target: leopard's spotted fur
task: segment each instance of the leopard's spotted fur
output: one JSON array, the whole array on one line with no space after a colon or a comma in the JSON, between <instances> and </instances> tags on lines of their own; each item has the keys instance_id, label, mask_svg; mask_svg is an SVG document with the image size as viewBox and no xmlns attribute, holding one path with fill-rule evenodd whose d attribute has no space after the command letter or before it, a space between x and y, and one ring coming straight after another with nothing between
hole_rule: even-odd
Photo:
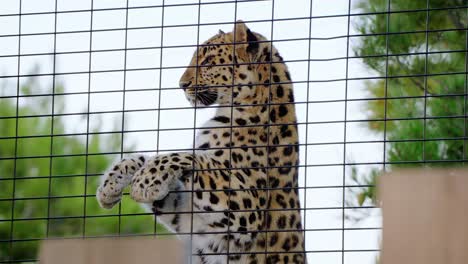
<instances>
[{"instance_id":1,"label":"leopard's spotted fur","mask_svg":"<svg viewBox=\"0 0 468 264\"><path fill-rule=\"evenodd\" d=\"M199 47L179 82L189 101L196 106L219 104L216 114L197 135L196 152L164 154L149 158L142 156L129 157L116 164L105 176L103 183L98 190L98 200L103 207L111 207L120 201L123 188L131 183L131 197L136 201L149 204L161 222L176 232L183 233L193 232L193 263L231 263L305 263L304 242L299 205L297 170L299 148L293 91L289 72L277 50L262 35L250 31L242 21L238 21L233 32L228 33L220 32Z\"/></svg>"}]
</instances>

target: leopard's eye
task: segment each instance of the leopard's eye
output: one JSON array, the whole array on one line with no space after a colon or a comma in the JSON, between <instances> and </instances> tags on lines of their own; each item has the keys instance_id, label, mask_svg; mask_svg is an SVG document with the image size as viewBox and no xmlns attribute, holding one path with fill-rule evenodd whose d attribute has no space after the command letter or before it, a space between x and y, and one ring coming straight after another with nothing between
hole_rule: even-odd
<instances>
[{"instance_id":1,"label":"leopard's eye","mask_svg":"<svg viewBox=\"0 0 468 264\"><path fill-rule=\"evenodd\" d=\"M205 65L209 63L215 56L216 55L209 55L211 56L207 56L200 64L201 65Z\"/></svg>"}]
</instances>

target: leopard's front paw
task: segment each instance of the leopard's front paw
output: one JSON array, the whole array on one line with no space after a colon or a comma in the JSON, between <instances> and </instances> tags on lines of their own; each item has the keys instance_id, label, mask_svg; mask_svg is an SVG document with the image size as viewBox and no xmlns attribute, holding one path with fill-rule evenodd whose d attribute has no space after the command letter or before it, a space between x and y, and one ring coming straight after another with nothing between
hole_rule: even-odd
<instances>
[{"instance_id":1,"label":"leopard's front paw","mask_svg":"<svg viewBox=\"0 0 468 264\"><path fill-rule=\"evenodd\" d=\"M123 184L112 181L106 180L98 187L96 195L99 205L103 208L110 209L114 207L117 203L119 203L122 197L122 192L125 187ZM117 175L120 176L122 175Z\"/></svg>"},{"instance_id":2,"label":"leopard's front paw","mask_svg":"<svg viewBox=\"0 0 468 264\"><path fill-rule=\"evenodd\" d=\"M122 197L123 189L131 183L131 179L138 168L139 169L144 164L145 160L145 156L137 156L133 157L125 158L114 165L110 171L106 172L103 176L103 181L97 190L96 196L99 204L102 208L110 209L120 202Z\"/></svg>"},{"instance_id":3,"label":"leopard's front paw","mask_svg":"<svg viewBox=\"0 0 468 264\"><path fill-rule=\"evenodd\" d=\"M168 194L168 193L176 188L178 179L180 179L184 174L187 168L183 168L178 162L174 162L167 156L159 156L154 159L149 161L145 167L136 172L132 180L131 195L132 199L138 202L147 203L151 203L155 201L164 199Z\"/></svg>"}]
</instances>

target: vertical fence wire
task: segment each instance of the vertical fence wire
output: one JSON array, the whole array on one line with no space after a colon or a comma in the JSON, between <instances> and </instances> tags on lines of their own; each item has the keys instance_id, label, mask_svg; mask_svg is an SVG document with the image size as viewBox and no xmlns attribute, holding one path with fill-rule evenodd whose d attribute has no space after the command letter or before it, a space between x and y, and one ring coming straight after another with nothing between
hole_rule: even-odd
<instances>
[{"instance_id":1,"label":"vertical fence wire","mask_svg":"<svg viewBox=\"0 0 468 264\"><path fill-rule=\"evenodd\" d=\"M158 96L157 109L161 109L161 99L162 95L161 91L163 86L162 87L163 69L163 50L161 47L160 52L160 62L159 81L158 85L159 87L158 92ZM164 43L164 18L165 14L164 11L165 0L162 0L161 17L161 21L160 46L163 47ZM156 145L156 151L157 155L159 153L160 143L160 134L161 133L157 132ZM159 129L161 124L160 112L158 112L157 119L157 123L156 128ZM154 230L156 234L157 224L157 219L155 216L155 221Z\"/></svg>"},{"instance_id":2,"label":"vertical fence wire","mask_svg":"<svg viewBox=\"0 0 468 264\"><path fill-rule=\"evenodd\" d=\"M120 158L123 158L125 139L125 134L123 131L125 131L125 118L126 92L127 69L128 41L128 12L129 2L130 1L126 0L125 19L125 23L124 46L124 53L123 68L122 99L122 112L121 116L122 120L121 125L122 134L121 132L120 151L121 153ZM118 234L121 234L122 216L121 218L122 210L122 205L123 204L119 203L118 208L118 215L119 213L118 222Z\"/></svg>"},{"instance_id":3,"label":"vertical fence wire","mask_svg":"<svg viewBox=\"0 0 468 264\"><path fill-rule=\"evenodd\" d=\"M50 154L52 155L54 151L54 121L55 103L56 81L56 77L54 74L52 77L52 86L51 117L51 121L50 136L51 140L50 147ZM51 201L50 197L52 194L52 174L53 158L50 158L49 163L49 169L48 190L47 211L47 218L50 218L50 211ZM54 52L53 61L53 72L56 73L56 42L57 20L57 1L55 1L54 28L54 44L53 48ZM49 237L50 225L50 220L47 220L46 237Z\"/></svg>"},{"instance_id":4,"label":"vertical fence wire","mask_svg":"<svg viewBox=\"0 0 468 264\"><path fill-rule=\"evenodd\" d=\"M83 219L82 230L82 236L85 237L86 235L86 216L87 200L86 196L87 192L88 179L89 155L89 149L90 139L89 141L90 133L90 115L88 114L86 117L86 129L85 152L85 164L84 175L85 173L84 180L85 184L84 185ZM89 71L88 76L88 84L87 103L86 105L87 109L87 113L91 113L90 112L91 106L91 88L92 80L93 74L92 76L93 48L93 24L94 0L91 0L90 24L89 37L89 54L88 67ZM119 222L120 227L120 216L118 216Z\"/></svg>"},{"instance_id":5,"label":"vertical fence wire","mask_svg":"<svg viewBox=\"0 0 468 264\"><path fill-rule=\"evenodd\" d=\"M346 213L345 209L346 199L346 175L347 165L346 167L347 159L347 143L347 130L348 108L348 79L349 57L350 39L351 13L351 0L349 0L348 3L347 29L346 48L346 54L345 77L345 86L344 107L343 140L343 159L342 182L342 217L342 221L341 225L342 229L341 236L341 249L342 247L341 260L342 264L346 263L345 262L345 226Z\"/></svg>"},{"instance_id":6,"label":"vertical fence wire","mask_svg":"<svg viewBox=\"0 0 468 264\"><path fill-rule=\"evenodd\" d=\"M384 124L383 135L383 150L382 169L385 173L387 169L387 123L388 119L387 116L388 102L388 98L389 72L389 47L390 29L391 7L391 0L387 1L386 19L385 52L385 70L384 99L383 97L384 103L384 108L383 112L384 116L383 120Z\"/></svg>"},{"instance_id":7,"label":"vertical fence wire","mask_svg":"<svg viewBox=\"0 0 468 264\"><path fill-rule=\"evenodd\" d=\"M9 243L9 253L8 260L12 261L14 241L14 232L15 210L15 201L16 187L17 165L18 143L19 119L20 114L19 111L20 87L20 78L21 62L20 58L21 52L21 22L22 0L20 0L19 2L18 17L19 15L18 28L18 35L19 33L18 42L18 47L17 68L16 89L16 98L15 121L15 136L14 143L13 172L12 179L13 177L12 191L11 220L10 224Z\"/></svg>"},{"instance_id":8,"label":"vertical fence wire","mask_svg":"<svg viewBox=\"0 0 468 264\"><path fill-rule=\"evenodd\" d=\"M462 156L463 160L467 160L467 151L466 142L468 137L467 116L468 100L467 102L468 88L468 36L468 29L465 29L465 64L464 68L465 72L464 89L464 104L463 108L464 118L463 127L464 125L463 132L463 152ZM466 165L465 161L462 165ZM467 9L467 13L468 15L468 11Z\"/></svg>"},{"instance_id":9,"label":"vertical fence wire","mask_svg":"<svg viewBox=\"0 0 468 264\"><path fill-rule=\"evenodd\" d=\"M425 22L425 46L424 73L424 97L423 120L423 128L422 157L421 157L423 162L427 161L426 160L426 147L427 125L427 117L428 83L428 63L429 41L429 18L430 20L429 11L429 0L427 0L426 3L426 9L427 7Z\"/></svg>"},{"instance_id":10,"label":"vertical fence wire","mask_svg":"<svg viewBox=\"0 0 468 264\"><path fill-rule=\"evenodd\" d=\"M310 122L309 121L309 105L308 101L310 100L310 89L312 86L310 83L311 58L312 27L313 5L313 0L311 0L309 8L309 16L308 39L308 50L307 67L307 71L306 96L307 100L305 112L306 112L306 123ZM307 146L309 136L308 135L309 130L307 124L305 127L305 141L306 143L304 147L305 152L304 155L305 166L304 169L304 181L303 186L308 186L307 183L308 156L308 144ZM302 218L303 220L303 236L306 237L307 233L307 211L304 209L307 208L307 194L304 189L303 202ZM307 238L304 242L304 247L307 251ZM307 254L304 255L307 257Z\"/></svg>"},{"instance_id":11,"label":"vertical fence wire","mask_svg":"<svg viewBox=\"0 0 468 264\"><path fill-rule=\"evenodd\" d=\"M195 47L196 47L195 55L196 57L196 65L199 65L199 53L200 39L201 5L201 0L198 0L197 12L196 41ZM190 201L191 199L190 205L191 209L190 220L191 220L190 227L190 234L189 254L194 254L193 244L194 236L193 238L194 230L194 192L192 192L190 196ZM192 156L195 156L196 150L196 137L197 129L196 131L197 123L197 112L198 111L193 111L194 118L193 122L192 149ZM198 66L195 70L195 84L198 84L199 80L199 70ZM194 171L194 177L201 177L198 175L204 171ZM197 164L194 158L192 161L192 168L196 168ZM191 183L191 191L195 190L194 179ZM194 100L194 110L197 108L197 100ZM194 89L195 95L195 99L198 94L198 90ZM193 258L190 258L190 263L193 264Z\"/></svg>"}]
</instances>

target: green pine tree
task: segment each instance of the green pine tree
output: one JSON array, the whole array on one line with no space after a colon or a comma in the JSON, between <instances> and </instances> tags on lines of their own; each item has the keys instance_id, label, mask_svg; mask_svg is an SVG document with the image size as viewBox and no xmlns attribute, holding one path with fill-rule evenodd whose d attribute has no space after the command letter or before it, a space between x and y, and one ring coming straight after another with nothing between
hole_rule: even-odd
<instances>
[{"instance_id":1,"label":"green pine tree","mask_svg":"<svg viewBox=\"0 0 468 264\"><path fill-rule=\"evenodd\" d=\"M387 118L392 120L386 122L382 121L368 122L368 128L373 132L383 134L386 130L386 160L389 164L386 169L390 170L397 167L454 166L464 166L468 145L465 139L467 135L467 67L467 38L468 16L466 0L433 0L421 1L391 0L389 7L389 0L371 0L360 2L358 6L363 12L380 12L380 14L359 17L355 25L358 32L365 35L354 48L355 55L364 56L363 62L373 73L391 78L368 81L365 87L369 97L378 99L366 102L365 107L368 118L375 120ZM375 185L378 176L382 173L382 169L374 169L366 175L360 175L357 169L352 169L352 176L358 183ZM376 194L374 186L356 192L358 204L362 204L368 199L376 204ZM386 14L389 8L394 11L421 10L416 12L398 12Z\"/></svg>"},{"instance_id":2,"label":"green pine tree","mask_svg":"<svg viewBox=\"0 0 468 264\"><path fill-rule=\"evenodd\" d=\"M109 140L104 141L98 134L90 135L86 146L86 136L68 136L64 117L53 117L53 139L51 136L52 116L17 118L17 97L6 97L4 91L16 90L16 84L4 83L0 90L0 261L35 259L40 240L49 237L67 237L98 236L114 234L153 234L156 228L158 232L165 232L159 225L155 227L153 217L145 213L141 206L124 196L121 208L117 207L109 211L100 208L94 195L100 178L94 175L103 173L116 156L102 155L84 155L88 153L105 153L103 146L120 149L120 135L116 134ZM35 96L30 100L20 100L18 111L20 116L33 116L42 113L50 113L52 108L51 96ZM23 96L52 91L50 87L46 89L41 88L37 80L31 79L20 88ZM54 113L61 113L66 105L62 96L55 96L54 103ZM100 121L90 127L92 131L101 131ZM60 84L55 89L56 94L63 93L64 89ZM121 217L107 215L120 214L141 214ZM55 157L51 159L50 155L74 155L66 157ZM88 197L84 197L85 191Z\"/></svg>"}]
</instances>

